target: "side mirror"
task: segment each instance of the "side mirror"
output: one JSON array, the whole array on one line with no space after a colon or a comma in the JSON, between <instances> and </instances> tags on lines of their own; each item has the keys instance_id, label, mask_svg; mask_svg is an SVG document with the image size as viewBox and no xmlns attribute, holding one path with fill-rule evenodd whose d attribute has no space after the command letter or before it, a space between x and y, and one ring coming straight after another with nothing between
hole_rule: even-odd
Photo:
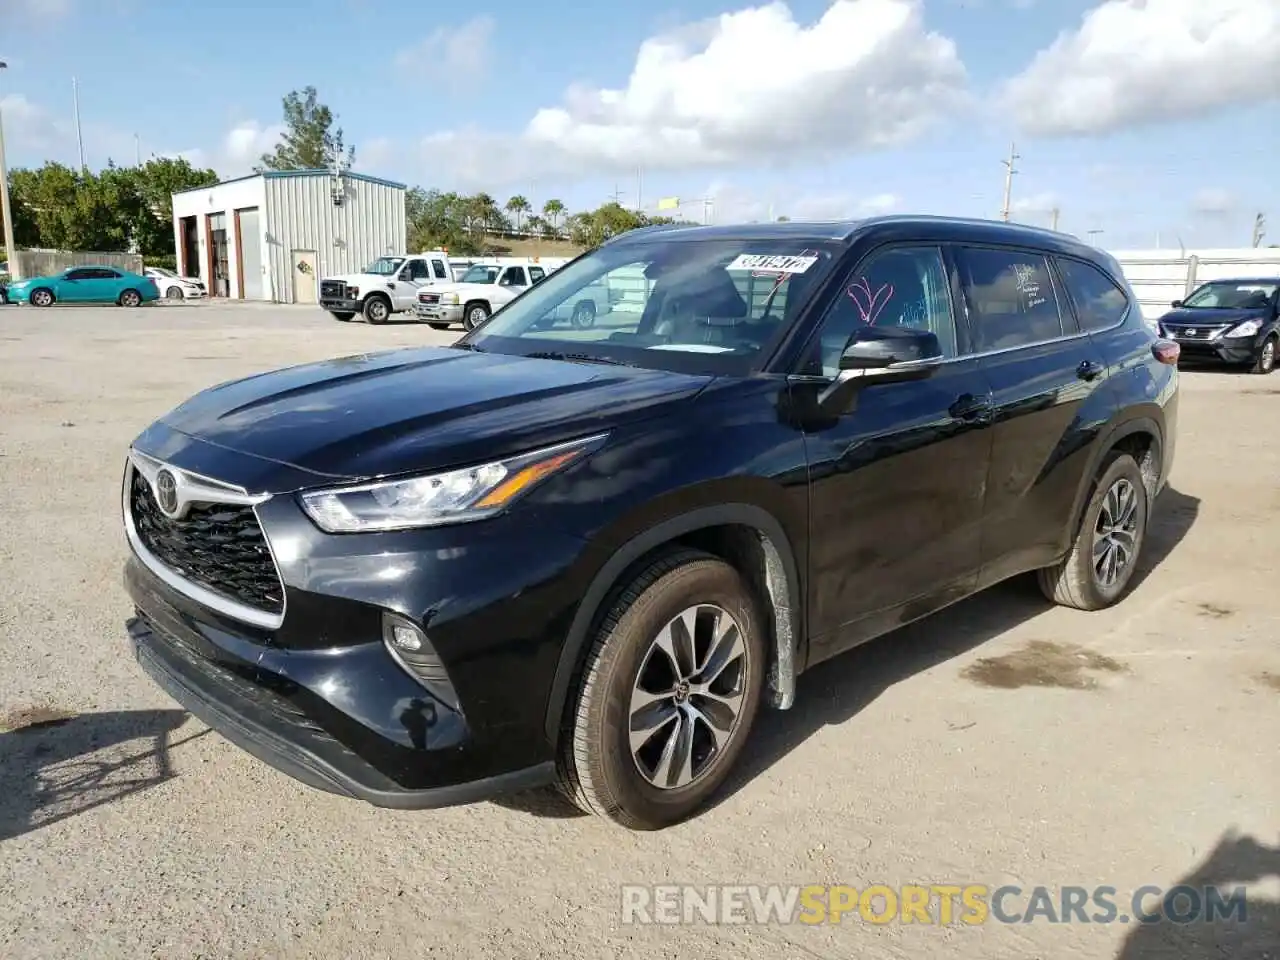
<instances>
[{"instance_id":1,"label":"side mirror","mask_svg":"<svg viewBox=\"0 0 1280 960\"><path fill-rule=\"evenodd\" d=\"M1171 304L1172 308L1177 309L1182 308L1184 301L1179 299L1180 300L1174 300Z\"/></svg>"},{"instance_id":2,"label":"side mirror","mask_svg":"<svg viewBox=\"0 0 1280 960\"><path fill-rule=\"evenodd\" d=\"M858 328L840 356L838 376L819 396L819 403L825 405L838 400L856 385L899 382L929 377L945 359L937 336L930 332L912 328L867 326Z\"/></svg>"}]
</instances>

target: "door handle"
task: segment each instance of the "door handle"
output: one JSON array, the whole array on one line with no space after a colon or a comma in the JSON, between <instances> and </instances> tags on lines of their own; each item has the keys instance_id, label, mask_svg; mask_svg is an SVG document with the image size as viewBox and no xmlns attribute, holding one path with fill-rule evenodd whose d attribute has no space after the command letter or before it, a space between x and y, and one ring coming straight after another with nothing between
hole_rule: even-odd
<instances>
[{"instance_id":1,"label":"door handle","mask_svg":"<svg viewBox=\"0 0 1280 960\"><path fill-rule=\"evenodd\" d=\"M1082 380L1087 381L1092 381L1096 379L1106 371L1103 365L1090 360L1085 360L1080 363L1077 369L1077 377Z\"/></svg>"},{"instance_id":2,"label":"door handle","mask_svg":"<svg viewBox=\"0 0 1280 960\"><path fill-rule=\"evenodd\" d=\"M990 395L976 396L969 394L963 394L954 401L948 412L953 419L968 421L977 421L990 417L993 407Z\"/></svg>"}]
</instances>

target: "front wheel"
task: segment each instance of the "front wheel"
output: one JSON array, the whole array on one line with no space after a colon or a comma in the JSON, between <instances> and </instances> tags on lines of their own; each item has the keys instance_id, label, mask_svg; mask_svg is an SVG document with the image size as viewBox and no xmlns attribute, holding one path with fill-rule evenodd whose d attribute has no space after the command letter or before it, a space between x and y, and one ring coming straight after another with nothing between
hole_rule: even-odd
<instances>
[{"instance_id":1,"label":"front wheel","mask_svg":"<svg viewBox=\"0 0 1280 960\"><path fill-rule=\"evenodd\" d=\"M30 294L29 301L33 306L40 307L47 307L52 305L54 301L54 297L52 291L44 288L40 288L35 290Z\"/></svg>"},{"instance_id":2,"label":"front wheel","mask_svg":"<svg viewBox=\"0 0 1280 960\"><path fill-rule=\"evenodd\" d=\"M1037 571L1039 586L1047 598L1059 604L1089 611L1110 607L1121 599L1134 575L1144 541L1149 516L1148 493L1142 472L1133 458L1126 454L1115 454L1098 478L1070 552L1060 564Z\"/></svg>"},{"instance_id":3,"label":"front wheel","mask_svg":"<svg viewBox=\"0 0 1280 960\"><path fill-rule=\"evenodd\" d=\"M166 291L166 299L174 301L179 301L184 299L184 294L181 288L177 286L171 286Z\"/></svg>"},{"instance_id":4,"label":"front wheel","mask_svg":"<svg viewBox=\"0 0 1280 960\"><path fill-rule=\"evenodd\" d=\"M758 708L766 662L763 623L756 600L738 572L726 562L699 552L680 550L655 561L626 587L600 626L586 660L562 742L559 769L561 788L578 807L632 829L654 830L679 822L698 810L722 784L744 746Z\"/></svg>"},{"instance_id":5,"label":"front wheel","mask_svg":"<svg viewBox=\"0 0 1280 960\"><path fill-rule=\"evenodd\" d=\"M140 306L142 302L142 298L138 291L131 289L126 289L120 295L118 299L119 306L133 308Z\"/></svg>"},{"instance_id":6,"label":"front wheel","mask_svg":"<svg viewBox=\"0 0 1280 960\"><path fill-rule=\"evenodd\" d=\"M371 296L364 302L363 315L368 323L376 325L385 323L390 315L390 303L385 299L378 296Z\"/></svg>"},{"instance_id":7,"label":"front wheel","mask_svg":"<svg viewBox=\"0 0 1280 960\"><path fill-rule=\"evenodd\" d=\"M1259 350L1251 370L1253 374L1264 375L1270 374L1274 370L1276 362L1277 340L1276 336L1272 335L1267 338Z\"/></svg>"},{"instance_id":8,"label":"front wheel","mask_svg":"<svg viewBox=\"0 0 1280 960\"><path fill-rule=\"evenodd\" d=\"M475 302L467 305L464 310L464 326L468 331L473 330L485 322L491 314L487 304L480 302Z\"/></svg>"},{"instance_id":9,"label":"front wheel","mask_svg":"<svg viewBox=\"0 0 1280 960\"><path fill-rule=\"evenodd\" d=\"M576 305L571 316L571 322L574 327L580 329L587 329L594 326L596 319L596 311L595 304L590 301L583 301Z\"/></svg>"}]
</instances>

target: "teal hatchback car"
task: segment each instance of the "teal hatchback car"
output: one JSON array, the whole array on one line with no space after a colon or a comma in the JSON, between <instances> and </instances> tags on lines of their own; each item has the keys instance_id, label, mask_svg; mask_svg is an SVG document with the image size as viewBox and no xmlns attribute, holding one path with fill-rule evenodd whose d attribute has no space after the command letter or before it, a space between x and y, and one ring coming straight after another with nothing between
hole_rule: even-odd
<instances>
[{"instance_id":1,"label":"teal hatchback car","mask_svg":"<svg viewBox=\"0 0 1280 960\"><path fill-rule=\"evenodd\" d=\"M112 303L127 307L136 307L159 298L160 294L153 279L116 268L104 266L84 266L69 269L55 275L11 282L7 290L8 299L14 303L27 303L37 307L46 307L58 303L70 304L75 303Z\"/></svg>"}]
</instances>

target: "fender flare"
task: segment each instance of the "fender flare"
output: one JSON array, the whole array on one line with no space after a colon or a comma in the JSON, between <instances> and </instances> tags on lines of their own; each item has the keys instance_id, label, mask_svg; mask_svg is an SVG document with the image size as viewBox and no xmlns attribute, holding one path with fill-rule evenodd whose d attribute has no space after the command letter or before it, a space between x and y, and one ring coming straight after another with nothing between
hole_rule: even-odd
<instances>
[{"instance_id":1,"label":"fender flare","mask_svg":"<svg viewBox=\"0 0 1280 960\"><path fill-rule=\"evenodd\" d=\"M1073 508L1071 525L1068 529L1071 539L1068 543L1067 550L1077 535L1084 511L1092 494L1093 483L1097 478L1103 459L1125 438L1140 433L1150 433L1159 447L1159 452L1163 455L1165 441L1163 428L1152 418L1140 415L1111 424L1097 440L1085 474L1087 482L1080 485ZM1148 513L1153 508L1154 495L1148 498ZM1165 479L1162 475L1158 480L1157 493Z\"/></svg>"},{"instance_id":2,"label":"fender flare","mask_svg":"<svg viewBox=\"0 0 1280 960\"><path fill-rule=\"evenodd\" d=\"M771 598L774 604L774 635L779 646L789 645L790 662L780 672L780 701L784 708L790 706L798 656L801 616L804 607L799 570L791 543L782 525L772 514L760 507L745 503L729 503L700 508L675 516L647 529L623 544L596 573L589 585L571 623L559 656L550 691L545 722L545 733L552 744L558 743L564 713L570 698L570 687L591 637L591 629L623 574L641 557L664 544L697 530L726 525L738 525L753 528L774 547L780 559L787 586L787 604L781 604L776 596Z\"/></svg>"}]
</instances>

